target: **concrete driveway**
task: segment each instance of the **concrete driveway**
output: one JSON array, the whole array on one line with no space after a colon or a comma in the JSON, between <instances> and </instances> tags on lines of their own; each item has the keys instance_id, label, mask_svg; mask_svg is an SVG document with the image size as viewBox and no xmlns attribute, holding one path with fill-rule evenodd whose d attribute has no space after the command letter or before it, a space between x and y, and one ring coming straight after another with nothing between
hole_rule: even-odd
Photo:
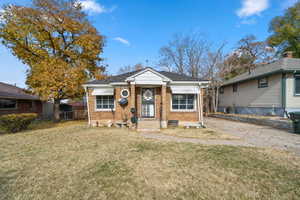
<instances>
[{"instance_id":1,"label":"concrete driveway","mask_svg":"<svg viewBox=\"0 0 300 200\"><path fill-rule=\"evenodd\" d=\"M205 123L208 128L211 128L221 132L235 136L241 138L241 139L245 146L266 147L274 148L293 152L300 156L300 134L295 134L282 130L275 129L270 127L251 124L220 119L216 118L205 118Z\"/></svg>"}]
</instances>

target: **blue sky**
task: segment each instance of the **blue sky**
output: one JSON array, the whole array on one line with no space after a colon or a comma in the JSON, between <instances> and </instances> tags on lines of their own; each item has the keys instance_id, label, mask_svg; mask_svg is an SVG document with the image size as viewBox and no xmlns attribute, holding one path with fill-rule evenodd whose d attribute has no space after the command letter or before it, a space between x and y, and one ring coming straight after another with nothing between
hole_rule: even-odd
<instances>
[{"instance_id":1,"label":"blue sky","mask_svg":"<svg viewBox=\"0 0 300 200\"><path fill-rule=\"evenodd\" d=\"M98 30L102 34L106 36L106 45L103 56L105 59L105 63L109 65L107 69L109 74L114 74L118 72L119 68L125 65L140 63L144 63L149 60L148 64L153 67L157 65L159 49L169 41L175 33L180 33L199 32L217 45L225 41L227 42L226 51L230 52L234 47L239 39L249 34L254 34L262 41L269 35L268 28L270 20L275 16L282 15L285 9L294 4L297 0L211 0L207 1L201 0L100 0L78 0L82 2L91 22ZM8 51L5 47L0 44L0 81L15 84L21 87L25 87L25 73L27 68ZM1 0L0 5L9 4L13 4L26 5L30 4L30 0Z\"/></svg>"}]
</instances>

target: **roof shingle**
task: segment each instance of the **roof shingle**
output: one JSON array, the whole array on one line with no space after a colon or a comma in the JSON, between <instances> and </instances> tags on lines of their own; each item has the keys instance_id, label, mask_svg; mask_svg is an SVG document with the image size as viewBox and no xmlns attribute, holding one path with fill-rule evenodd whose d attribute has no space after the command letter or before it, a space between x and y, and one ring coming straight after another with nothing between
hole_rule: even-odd
<instances>
[{"instance_id":1,"label":"roof shingle","mask_svg":"<svg viewBox=\"0 0 300 200\"><path fill-rule=\"evenodd\" d=\"M26 93L23 89L15 86L0 82L0 98L20 99L25 100L39 100L39 97L37 96Z\"/></svg>"},{"instance_id":2,"label":"roof shingle","mask_svg":"<svg viewBox=\"0 0 300 200\"><path fill-rule=\"evenodd\" d=\"M95 80L87 82L87 84L106 84L118 82L125 82L125 81L128 77L132 76L137 73L146 69L147 68L143 69L142 69L126 73L114 76L111 76L106 79L102 80ZM159 73L173 81L208 81L206 80L196 78L192 78L192 77L181 74L175 73L175 72L157 71L152 68L151 69Z\"/></svg>"},{"instance_id":3,"label":"roof shingle","mask_svg":"<svg viewBox=\"0 0 300 200\"><path fill-rule=\"evenodd\" d=\"M292 58L283 58L279 60L268 64L266 64L258 65L255 69L250 72L246 72L225 82L222 84L223 86L228 85L257 78L268 74L284 72L285 71L299 71L300 69L300 59Z\"/></svg>"}]
</instances>

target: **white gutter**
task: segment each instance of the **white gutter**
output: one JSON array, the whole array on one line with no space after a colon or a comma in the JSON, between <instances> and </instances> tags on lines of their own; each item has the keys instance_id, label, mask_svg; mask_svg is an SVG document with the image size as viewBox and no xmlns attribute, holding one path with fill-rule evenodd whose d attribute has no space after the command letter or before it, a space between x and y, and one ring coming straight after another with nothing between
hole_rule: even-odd
<instances>
[{"instance_id":1,"label":"white gutter","mask_svg":"<svg viewBox=\"0 0 300 200\"><path fill-rule=\"evenodd\" d=\"M199 117L199 121L202 127L204 127L203 112L203 104L202 99L203 99L202 97L203 93L202 95L202 90L201 83L199 83L199 89L200 91L198 95L197 94L198 98L197 100L198 104L198 109L199 109L198 113Z\"/></svg>"},{"instance_id":2,"label":"white gutter","mask_svg":"<svg viewBox=\"0 0 300 200\"><path fill-rule=\"evenodd\" d=\"M87 103L88 115L88 125L91 126L90 112L89 107L89 99L88 95L89 97L88 92L88 87L84 87L86 92Z\"/></svg>"},{"instance_id":3,"label":"white gutter","mask_svg":"<svg viewBox=\"0 0 300 200\"><path fill-rule=\"evenodd\" d=\"M85 88L90 87L113 87L109 84L83 84L82 86Z\"/></svg>"},{"instance_id":4,"label":"white gutter","mask_svg":"<svg viewBox=\"0 0 300 200\"><path fill-rule=\"evenodd\" d=\"M114 86L115 85L130 85L126 82L114 82L112 83L109 84Z\"/></svg>"},{"instance_id":5,"label":"white gutter","mask_svg":"<svg viewBox=\"0 0 300 200\"><path fill-rule=\"evenodd\" d=\"M208 84L211 82L209 81L171 81L170 84Z\"/></svg>"}]
</instances>

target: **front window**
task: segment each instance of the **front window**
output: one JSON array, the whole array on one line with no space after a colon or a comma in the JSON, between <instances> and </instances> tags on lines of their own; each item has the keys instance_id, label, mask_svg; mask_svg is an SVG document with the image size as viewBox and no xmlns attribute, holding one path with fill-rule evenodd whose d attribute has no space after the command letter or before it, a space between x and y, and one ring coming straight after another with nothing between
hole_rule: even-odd
<instances>
[{"instance_id":1,"label":"front window","mask_svg":"<svg viewBox=\"0 0 300 200\"><path fill-rule=\"evenodd\" d=\"M172 110L194 110L195 108L194 101L195 103L195 95L193 94L173 94L172 97Z\"/></svg>"},{"instance_id":2,"label":"front window","mask_svg":"<svg viewBox=\"0 0 300 200\"><path fill-rule=\"evenodd\" d=\"M4 99L0 99L0 109L16 109L17 105L17 101L16 100Z\"/></svg>"},{"instance_id":3,"label":"front window","mask_svg":"<svg viewBox=\"0 0 300 200\"><path fill-rule=\"evenodd\" d=\"M114 109L114 96L96 96L96 109L99 110L110 110Z\"/></svg>"},{"instance_id":4,"label":"front window","mask_svg":"<svg viewBox=\"0 0 300 200\"><path fill-rule=\"evenodd\" d=\"M268 79L266 78L262 78L258 80L258 88L263 88L268 87Z\"/></svg>"},{"instance_id":5,"label":"front window","mask_svg":"<svg viewBox=\"0 0 300 200\"><path fill-rule=\"evenodd\" d=\"M296 74L295 77L295 95L300 96L300 74Z\"/></svg>"}]
</instances>

